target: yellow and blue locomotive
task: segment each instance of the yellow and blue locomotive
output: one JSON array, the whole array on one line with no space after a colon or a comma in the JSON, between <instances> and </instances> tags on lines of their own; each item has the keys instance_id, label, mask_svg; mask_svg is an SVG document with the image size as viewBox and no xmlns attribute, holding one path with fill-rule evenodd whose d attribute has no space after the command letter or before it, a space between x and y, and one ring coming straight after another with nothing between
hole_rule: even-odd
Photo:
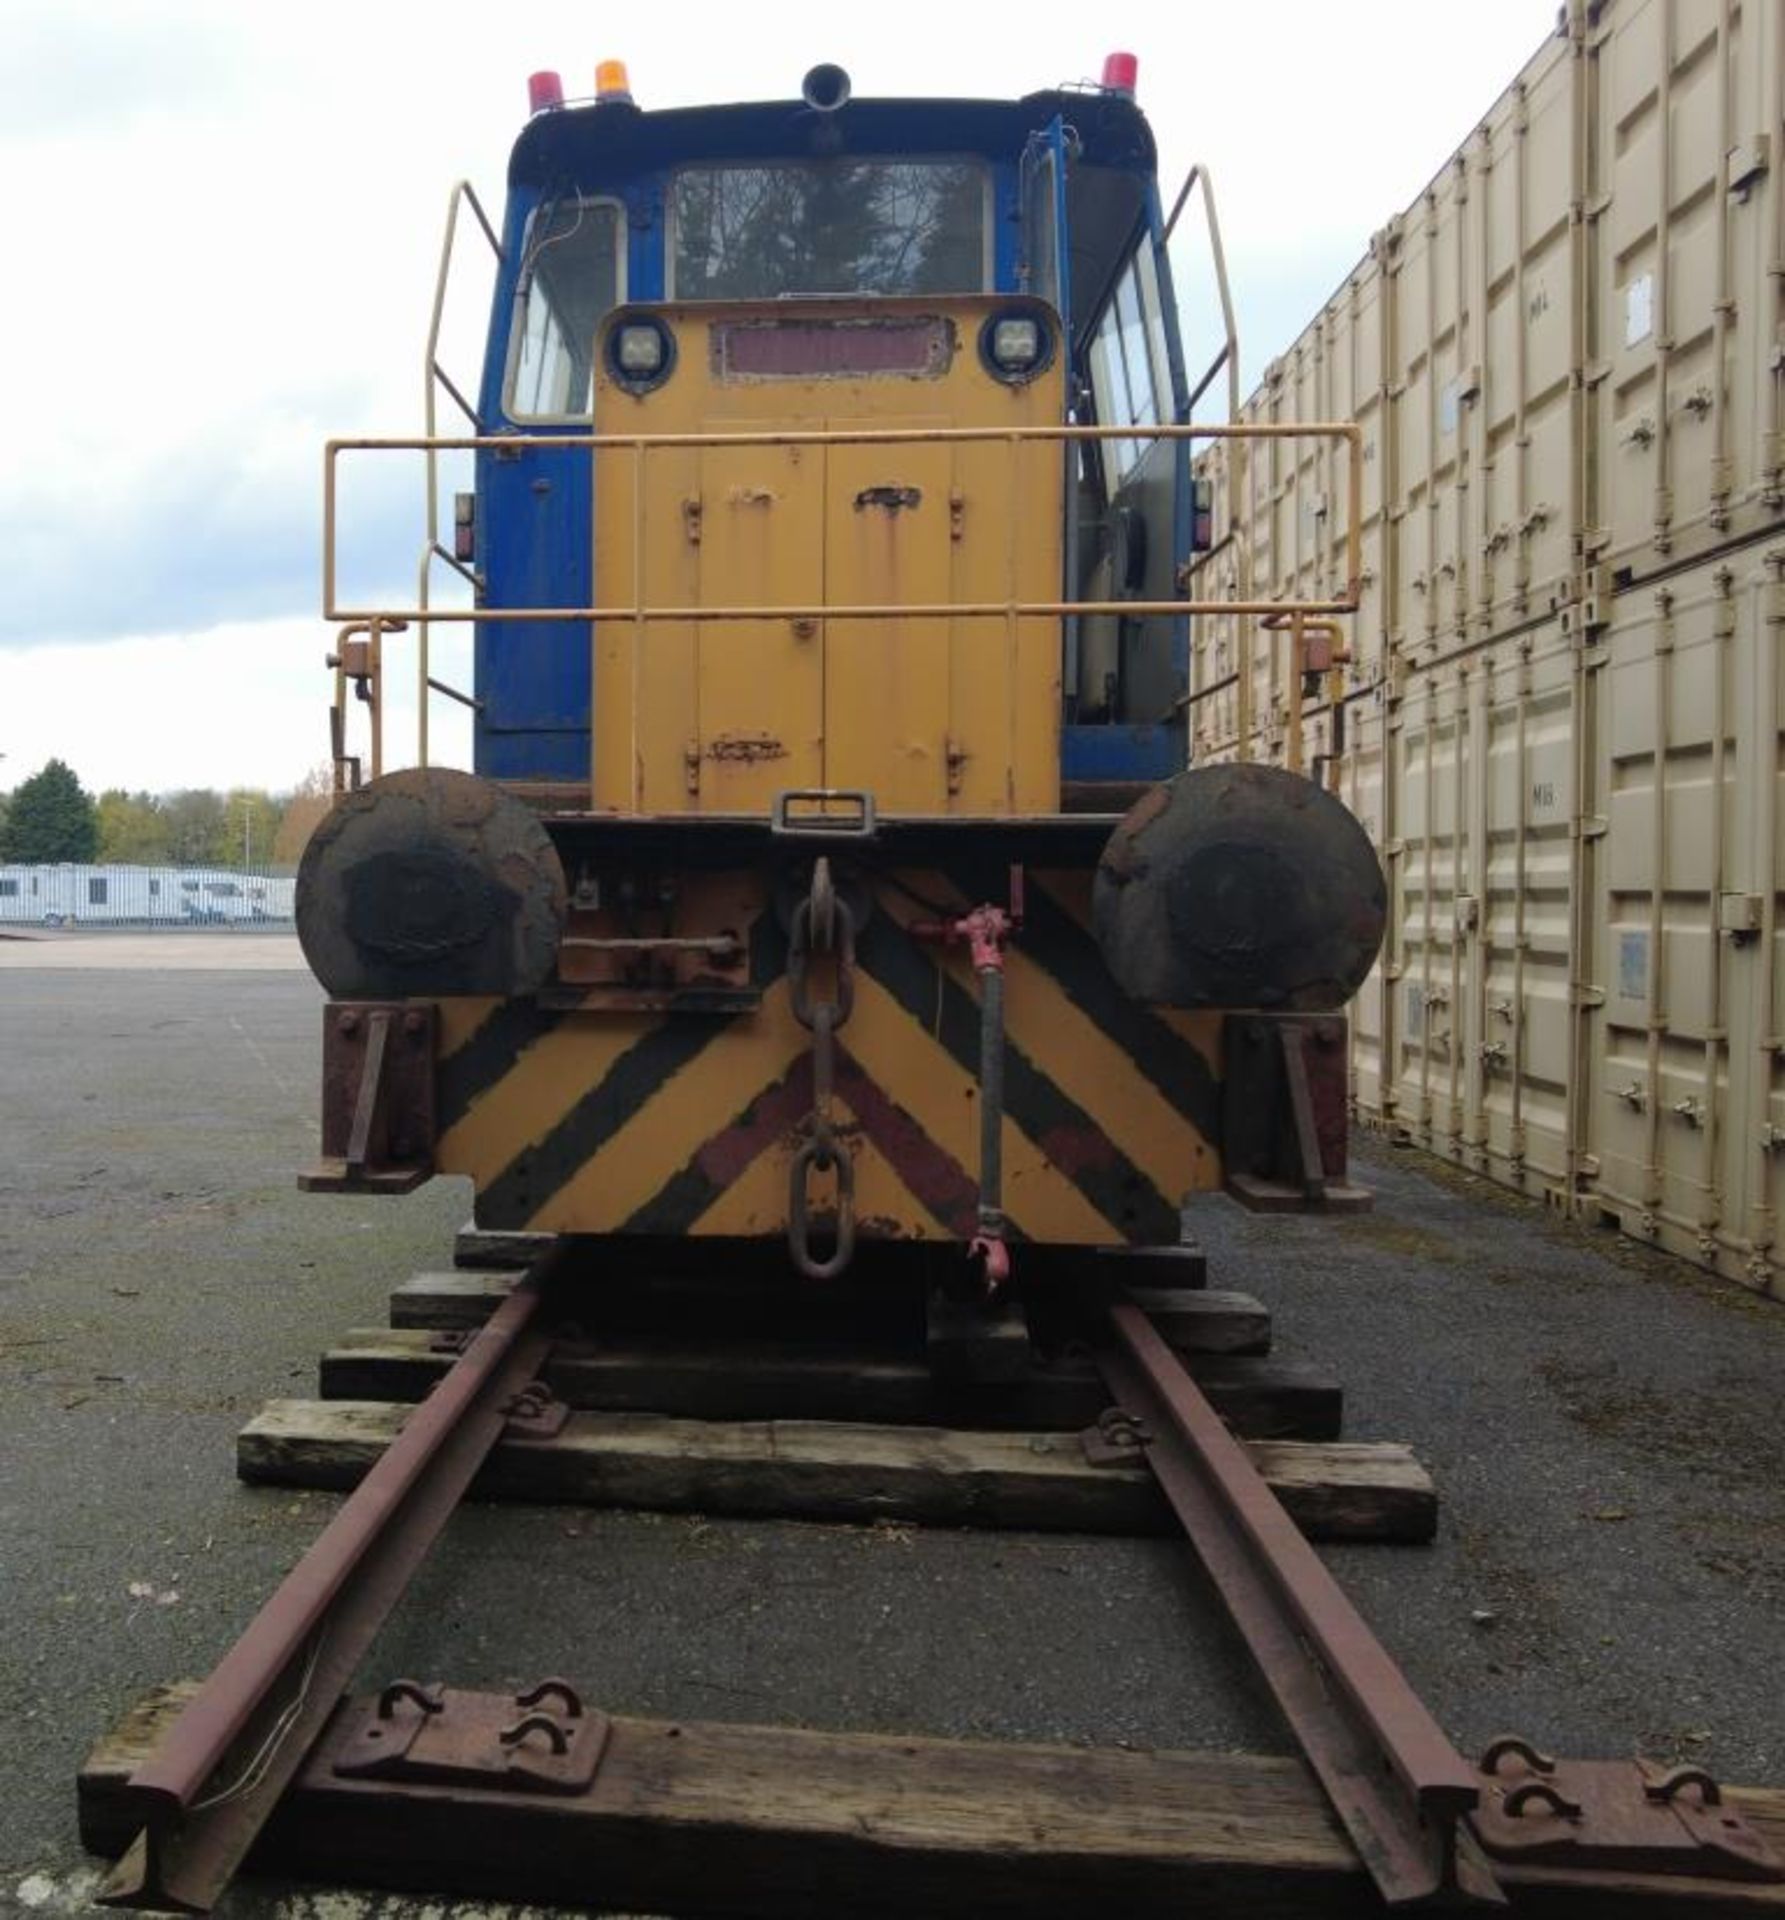
<instances>
[{"instance_id":1,"label":"yellow and blue locomotive","mask_svg":"<svg viewBox=\"0 0 1785 1920\"><path fill-rule=\"evenodd\" d=\"M642 112L615 66L582 105L541 74L512 156L484 371L462 440L336 444L335 462L366 446L463 447L476 479L455 513L456 559L476 587L469 610L340 608L339 674L377 707L385 641L406 624L463 616L475 629L474 770L419 767L359 781L337 702L338 804L305 855L297 908L304 949L326 989L323 1189L402 1190L437 1172L471 1177L480 1226L645 1241L786 1242L797 1268L827 1277L869 1243L913 1243L997 1284L1034 1251L1175 1244L1188 1194L1248 1182L1255 1197L1322 1198L1344 1177L1344 1050L1332 1017L1372 963L1385 907L1380 873L1358 824L1319 786L1268 766L1185 769L1188 639L1198 556L1210 540L1150 134L1123 54L1096 85L1000 101L856 99L840 68L813 68L795 101Z\"/></svg>"}]
</instances>

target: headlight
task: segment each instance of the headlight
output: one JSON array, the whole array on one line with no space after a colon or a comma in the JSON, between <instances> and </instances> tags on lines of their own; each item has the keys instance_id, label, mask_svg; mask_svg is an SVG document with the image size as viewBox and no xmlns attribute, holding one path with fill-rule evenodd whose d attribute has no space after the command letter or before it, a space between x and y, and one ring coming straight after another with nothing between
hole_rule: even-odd
<instances>
[{"instance_id":1,"label":"headlight","mask_svg":"<svg viewBox=\"0 0 1785 1920\"><path fill-rule=\"evenodd\" d=\"M983 363L994 376L1011 383L1022 383L1037 375L1052 361L1054 342L1052 332L1041 315L1033 312L1006 312L989 318L980 332L980 350Z\"/></svg>"},{"instance_id":2,"label":"headlight","mask_svg":"<svg viewBox=\"0 0 1785 1920\"><path fill-rule=\"evenodd\" d=\"M659 321L652 319L627 320L616 326L608 338L607 357L610 371L618 383L636 393L651 389L663 383L672 371L675 354L674 341L668 329Z\"/></svg>"},{"instance_id":3,"label":"headlight","mask_svg":"<svg viewBox=\"0 0 1785 1920\"><path fill-rule=\"evenodd\" d=\"M666 345L663 334L656 326L648 324L635 324L622 327L616 335L615 360L620 370L633 375L650 376L662 368L666 355Z\"/></svg>"},{"instance_id":4,"label":"headlight","mask_svg":"<svg viewBox=\"0 0 1785 1920\"><path fill-rule=\"evenodd\" d=\"M1029 368L1039 356L1041 343L1039 325L1033 318L1007 318L994 322L991 341L991 356L998 365L1013 371Z\"/></svg>"}]
</instances>

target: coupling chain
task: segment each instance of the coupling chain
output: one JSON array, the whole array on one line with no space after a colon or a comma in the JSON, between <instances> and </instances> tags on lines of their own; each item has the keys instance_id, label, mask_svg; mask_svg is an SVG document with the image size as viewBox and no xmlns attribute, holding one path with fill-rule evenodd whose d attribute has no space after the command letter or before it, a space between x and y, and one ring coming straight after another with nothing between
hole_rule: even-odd
<instances>
[{"instance_id":1,"label":"coupling chain","mask_svg":"<svg viewBox=\"0 0 1785 1920\"><path fill-rule=\"evenodd\" d=\"M843 1273L852 1259L855 1233L853 1161L830 1121L835 1079L835 1035L852 1013L854 997L854 917L848 905L835 891L827 858L816 862L810 893L796 905L792 918L788 971L791 1009L797 1021L812 1033L813 1107L805 1123L805 1137L790 1166L789 1249L797 1269L810 1278L829 1279ZM834 1247L821 1258L812 1253L809 1186L813 1174L835 1173L837 1194ZM813 996L810 963L814 952L834 959L835 998Z\"/></svg>"}]
</instances>

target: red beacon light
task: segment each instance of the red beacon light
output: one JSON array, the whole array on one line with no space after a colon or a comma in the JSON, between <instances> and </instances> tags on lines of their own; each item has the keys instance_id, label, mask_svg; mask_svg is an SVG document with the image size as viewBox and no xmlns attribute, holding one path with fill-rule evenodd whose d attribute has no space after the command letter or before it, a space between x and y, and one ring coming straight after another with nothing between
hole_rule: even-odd
<instances>
[{"instance_id":1,"label":"red beacon light","mask_svg":"<svg viewBox=\"0 0 1785 1920\"><path fill-rule=\"evenodd\" d=\"M1116 51L1106 56L1102 71L1101 86L1103 90L1127 98L1134 98L1138 76L1138 58L1132 52Z\"/></svg>"},{"instance_id":2,"label":"red beacon light","mask_svg":"<svg viewBox=\"0 0 1785 1920\"><path fill-rule=\"evenodd\" d=\"M597 63L595 79L597 104L633 103L627 68L623 61L608 59Z\"/></svg>"},{"instance_id":3,"label":"red beacon light","mask_svg":"<svg viewBox=\"0 0 1785 1920\"><path fill-rule=\"evenodd\" d=\"M530 114L534 114L562 107L565 101L562 81L558 71L542 70L530 75L527 83Z\"/></svg>"}]
</instances>

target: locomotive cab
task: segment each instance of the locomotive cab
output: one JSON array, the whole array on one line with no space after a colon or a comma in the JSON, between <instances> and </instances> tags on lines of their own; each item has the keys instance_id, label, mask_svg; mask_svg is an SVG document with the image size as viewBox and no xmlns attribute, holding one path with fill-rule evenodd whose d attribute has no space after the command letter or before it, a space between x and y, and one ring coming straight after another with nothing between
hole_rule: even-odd
<instances>
[{"instance_id":1,"label":"locomotive cab","mask_svg":"<svg viewBox=\"0 0 1785 1920\"><path fill-rule=\"evenodd\" d=\"M1175 613L1000 620L952 612L970 603L1169 602L1191 545L1189 444L1143 431L1189 414L1148 126L1125 87L997 101L858 101L821 71L802 103L644 113L624 94L537 112L516 144L480 410L492 433L634 435L908 433L1092 423L1136 430L1119 439L730 445L653 452L637 474L627 446L573 462L546 446L479 456L477 561L488 605L781 606L783 618L587 628L483 624L477 642L476 770L494 779L593 783L596 809L656 813L766 810L778 790L815 786L868 789L882 811L973 814L1057 811L1183 766L1187 621ZM848 605L889 610L853 621L828 611Z\"/></svg>"},{"instance_id":2,"label":"locomotive cab","mask_svg":"<svg viewBox=\"0 0 1785 1920\"><path fill-rule=\"evenodd\" d=\"M1010 1250L1175 1245L1187 1195L1247 1177L1292 1200L1329 1201L1344 1181L1345 1051L1327 1014L1362 982L1382 933L1383 883L1363 830L1321 786L1268 766L1183 767L1193 558L1209 532L1190 442L1201 434L1295 435L1297 427L1192 429L1150 133L1133 97L1133 61L1115 55L1100 86L999 101L856 100L839 68L814 68L799 101L643 112L611 65L593 102L570 107L546 74L512 155L484 370L469 441L336 443L328 472L344 452L474 450L475 493L460 502L455 559L476 587L472 609L340 609L335 730L340 802L306 851L296 911L307 958L327 989L321 1189L402 1190L439 1171L470 1176L480 1226L631 1240L782 1242L806 1275L840 1274L860 1243L948 1243L996 1288L1013 1270ZM378 742L384 645L415 625L425 715L431 623L474 623L474 770L420 768L383 773ZM349 679L371 705L373 779L345 751ZM1243 1048L1230 1074L1227 1016L1235 1008L1287 1017ZM1356 604L1349 599L1237 607L1295 619Z\"/></svg>"}]
</instances>

